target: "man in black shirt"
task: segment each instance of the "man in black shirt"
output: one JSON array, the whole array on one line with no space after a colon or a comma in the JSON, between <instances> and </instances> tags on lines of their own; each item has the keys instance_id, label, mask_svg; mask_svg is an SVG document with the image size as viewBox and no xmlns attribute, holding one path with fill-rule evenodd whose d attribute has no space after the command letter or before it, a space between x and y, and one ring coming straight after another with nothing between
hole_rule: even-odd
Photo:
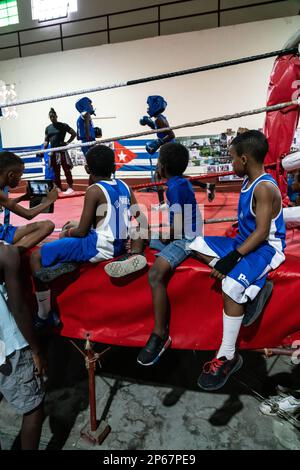
<instances>
[{"instance_id":1,"label":"man in black shirt","mask_svg":"<svg viewBox=\"0 0 300 470\"><path fill-rule=\"evenodd\" d=\"M51 108L49 113L49 117L52 124L46 127L45 131L44 148L47 149L50 143L52 149L53 148L63 146L71 143L76 137L76 133L67 123L58 122L55 110ZM60 172L62 167L63 168L68 186L66 193L70 195L73 191L73 180L71 172L72 167L72 163L68 153L69 152L63 151L61 152L53 152L49 153L50 161L50 165L53 169L54 173L54 181L58 191L62 191ZM65 138L67 132L71 135L70 139L65 143Z\"/></svg>"}]
</instances>

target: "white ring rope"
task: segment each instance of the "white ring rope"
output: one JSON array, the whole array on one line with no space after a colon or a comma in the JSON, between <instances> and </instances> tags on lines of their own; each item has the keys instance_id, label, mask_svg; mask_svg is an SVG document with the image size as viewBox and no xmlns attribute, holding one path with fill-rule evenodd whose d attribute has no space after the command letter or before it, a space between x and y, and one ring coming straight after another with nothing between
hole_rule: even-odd
<instances>
[{"instance_id":1,"label":"white ring rope","mask_svg":"<svg viewBox=\"0 0 300 470\"><path fill-rule=\"evenodd\" d=\"M165 132L178 129L190 127L194 127L216 122L229 120L251 115L279 110L291 106L299 106L300 102L300 97L298 102L297 100L264 107L248 111L216 117L194 122L187 123L169 127L141 132L139 133L131 134L93 141L84 143L70 144L66 146L58 147L47 149L43 149L36 151L17 153L20 156L27 156L46 153L49 152L59 152L76 148L88 147L105 143L122 140L154 134L158 132Z\"/></svg>"}]
</instances>

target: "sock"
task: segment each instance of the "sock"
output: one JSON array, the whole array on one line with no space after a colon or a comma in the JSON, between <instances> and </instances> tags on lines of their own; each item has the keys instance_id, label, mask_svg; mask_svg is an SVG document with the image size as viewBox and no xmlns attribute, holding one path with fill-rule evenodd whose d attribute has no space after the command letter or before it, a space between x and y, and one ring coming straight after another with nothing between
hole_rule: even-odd
<instances>
[{"instance_id":1,"label":"sock","mask_svg":"<svg viewBox=\"0 0 300 470\"><path fill-rule=\"evenodd\" d=\"M233 358L235 353L236 346L236 342L240 329L244 315L239 317L235 317L227 316L223 310L223 336L221 346L217 354L217 359L224 356L229 360Z\"/></svg>"},{"instance_id":2,"label":"sock","mask_svg":"<svg viewBox=\"0 0 300 470\"><path fill-rule=\"evenodd\" d=\"M35 293L37 299L38 307L38 317L44 320L48 318L49 313L51 309L51 292L52 291L49 290L45 291L40 291Z\"/></svg>"}]
</instances>

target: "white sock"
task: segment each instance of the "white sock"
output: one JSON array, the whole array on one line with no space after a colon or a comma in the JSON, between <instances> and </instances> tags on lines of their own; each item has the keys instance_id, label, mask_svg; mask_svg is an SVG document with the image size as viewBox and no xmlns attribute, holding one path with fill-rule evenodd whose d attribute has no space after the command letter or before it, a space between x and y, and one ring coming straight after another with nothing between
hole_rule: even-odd
<instances>
[{"instance_id":1,"label":"white sock","mask_svg":"<svg viewBox=\"0 0 300 470\"><path fill-rule=\"evenodd\" d=\"M45 291L40 291L35 293L37 299L38 307L38 314L39 318L44 319L44 320L48 318L49 313L51 309L51 292L52 291L49 290Z\"/></svg>"},{"instance_id":2,"label":"white sock","mask_svg":"<svg viewBox=\"0 0 300 470\"><path fill-rule=\"evenodd\" d=\"M217 354L217 359L224 356L229 360L233 358L235 353L236 346L236 342L240 329L244 315L237 317L227 316L223 310L223 336L221 346Z\"/></svg>"}]
</instances>

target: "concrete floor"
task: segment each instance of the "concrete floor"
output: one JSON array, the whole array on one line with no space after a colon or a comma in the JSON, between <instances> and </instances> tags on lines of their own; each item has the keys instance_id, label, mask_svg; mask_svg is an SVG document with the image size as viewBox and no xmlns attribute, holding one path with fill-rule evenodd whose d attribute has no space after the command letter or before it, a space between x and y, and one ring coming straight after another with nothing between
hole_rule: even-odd
<instances>
[{"instance_id":1,"label":"concrete floor","mask_svg":"<svg viewBox=\"0 0 300 470\"><path fill-rule=\"evenodd\" d=\"M294 423L274 417L268 417L258 413L259 396L266 397L274 392L276 383L300 388L300 366L292 366L288 357L265 359L257 353L243 352L244 366L219 393L206 393L197 388L196 381L203 363L210 357L212 353L187 351L167 351L160 363L153 368L143 368L136 363L137 349L114 348L105 355L101 371L97 370L96 383L97 417L104 417L112 429L101 446L92 446L80 437L80 431L89 420L87 375L81 354L65 339L57 338L51 340L49 347L49 369L48 390L45 405L46 416L40 445L40 449L133 450L190 450L263 449L267 450L300 449L300 433ZM20 428L21 419L3 398L0 403L0 438L2 449L17 448L18 444L16 437ZM81 348L83 343L76 342ZM105 347L98 346L99 350Z\"/></svg>"}]
</instances>

